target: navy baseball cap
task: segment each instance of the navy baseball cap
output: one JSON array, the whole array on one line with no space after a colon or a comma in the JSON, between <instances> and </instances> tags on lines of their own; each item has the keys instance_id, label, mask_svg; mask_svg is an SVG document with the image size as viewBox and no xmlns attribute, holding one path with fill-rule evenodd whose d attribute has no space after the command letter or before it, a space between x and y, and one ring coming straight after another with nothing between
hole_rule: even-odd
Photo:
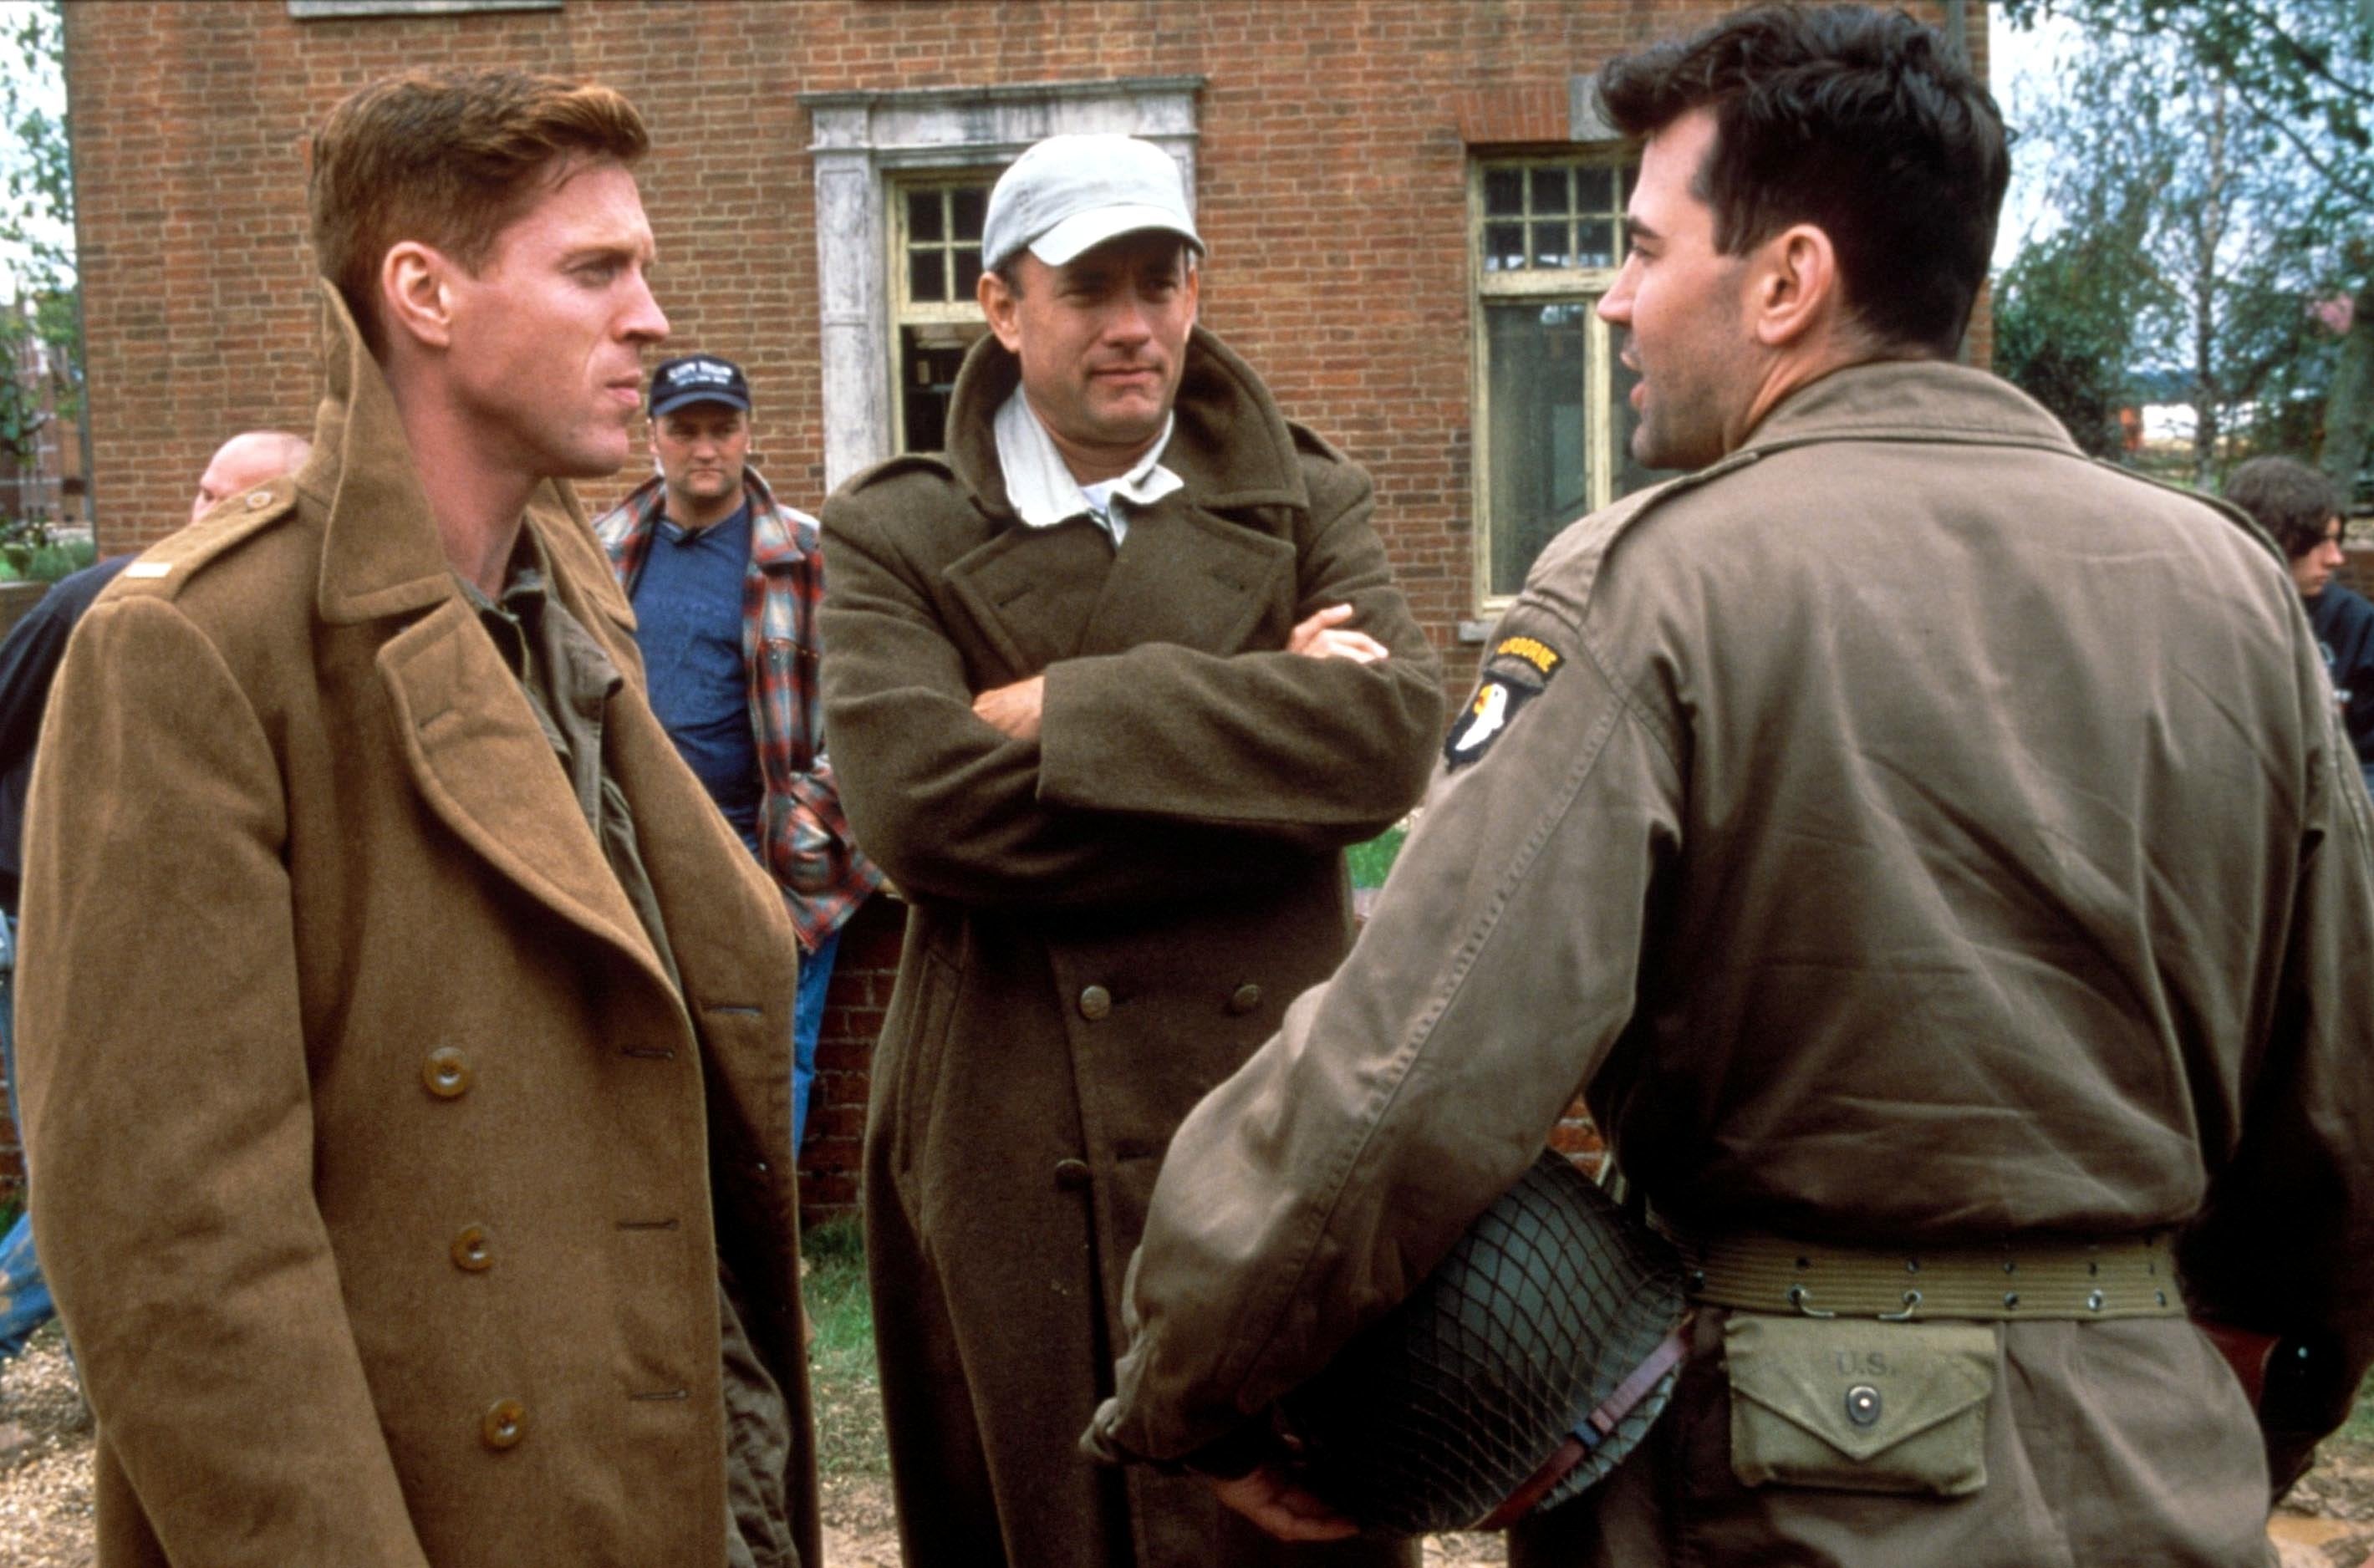
<instances>
[{"instance_id":1,"label":"navy baseball cap","mask_svg":"<svg viewBox=\"0 0 2374 1568\"><path fill-rule=\"evenodd\" d=\"M716 403L748 412L752 406L746 378L738 366L715 356L697 355L669 359L655 368L648 398L650 416L655 418L684 406L698 403Z\"/></svg>"}]
</instances>

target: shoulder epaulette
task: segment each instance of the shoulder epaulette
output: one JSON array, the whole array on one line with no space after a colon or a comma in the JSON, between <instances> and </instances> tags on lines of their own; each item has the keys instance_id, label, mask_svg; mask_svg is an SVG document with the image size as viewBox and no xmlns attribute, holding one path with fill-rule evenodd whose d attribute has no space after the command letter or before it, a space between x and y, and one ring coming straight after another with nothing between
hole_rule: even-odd
<instances>
[{"instance_id":1,"label":"shoulder epaulette","mask_svg":"<svg viewBox=\"0 0 2374 1568\"><path fill-rule=\"evenodd\" d=\"M1528 577L1527 587L1546 586L1552 570L1558 572L1557 597L1571 600L1571 613L1579 618L1588 604L1601 562L1618 537L1673 497L1704 486L1756 462L1764 453L1752 446L1734 452L1704 468L1682 474L1627 496L1568 526L1543 549Z\"/></svg>"},{"instance_id":2,"label":"shoulder epaulette","mask_svg":"<svg viewBox=\"0 0 2374 1568\"><path fill-rule=\"evenodd\" d=\"M283 476L219 502L203 517L152 545L121 572L112 587L120 594L136 592L170 596L205 567L246 540L278 523L295 511L297 490L294 477Z\"/></svg>"},{"instance_id":3,"label":"shoulder epaulette","mask_svg":"<svg viewBox=\"0 0 2374 1568\"><path fill-rule=\"evenodd\" d=\"M2288 559L2273 536L2248 512L2223 497L2097 457L2089 459L2095 465L2155 488L2197 502L2217 512L2247 532L2281 563Z\"/></svg>"},{"instance_id":4,"label":"shoulder epaulette","mask_svg":"<svg viewBox=\"0 0 2374 1568\"><path fill-rule=\"evenodd\" d=\"M1287 425L1298 451L1308 453L1341 462L1349 461L1345 454L1315 431L1299 422L1288 419Z\"/></svg>"},{"instance_id":5,"label":"shoulder epaulette","mask_svg":"<svg viewBox=\"0 0 2374 1568\"><path fill-rule=\"evenodd\" d=\"M926 472L952 477L954 471L942 453L934 452L911 452L898 455L861 472L846 481L840 488L841 493L854 494L873 486L908 472Z\"/></svg>"}]
</instances>

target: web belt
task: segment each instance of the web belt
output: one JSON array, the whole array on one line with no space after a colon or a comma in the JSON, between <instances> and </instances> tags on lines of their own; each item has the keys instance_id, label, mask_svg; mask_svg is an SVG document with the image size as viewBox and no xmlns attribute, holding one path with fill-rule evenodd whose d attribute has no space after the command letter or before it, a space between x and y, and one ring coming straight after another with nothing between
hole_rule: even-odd
<instances>
[{"instance_id":1,"label":"web belt","mask_svg":"<svg viewBox=\"0 0 2374 1568\"><path fill-rule=\"evenodd\" d=\"M1897 1249L1845 1248L1756 1235L1675 1238L1684 1256L1688 1293L1698 1303L1767 1313L1884 1319L2080 1320L2185 1316L2170 1237L2160 1235L2087 1242Z\"/></svg>"}]
</instances>

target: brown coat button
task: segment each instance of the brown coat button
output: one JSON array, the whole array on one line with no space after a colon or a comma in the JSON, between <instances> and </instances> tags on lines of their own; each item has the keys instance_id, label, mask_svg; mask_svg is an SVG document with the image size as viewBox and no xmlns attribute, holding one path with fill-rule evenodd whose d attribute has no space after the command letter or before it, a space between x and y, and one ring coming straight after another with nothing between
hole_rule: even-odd
<instances>
[{"instance_id":1,"label":"brown coat button","mask_svg":"<svg viewBox=\"0 0 2374 1568\"><path fill-rule=\"evenodd\" d=\"M1075 1191L1086 1188L1089 1183L1091 1175L1090 1167L1085 1161L1075 1158L1066 1158L1057 1162L1054 1170L1055 1183L1059 1189Z\"/></svg>"},{"instance_id":2,"label":"brown coat button","mask_svg":"<svg viewBox=\"0 0 2374 1568\"><path fill-rule=\"evenodd\" d=\"M1239 987L1228 999L1227 1006L1228 1012L1240 1015L1251 1012L1259 1006L1263 995L1261 986L1253 983L1246 983Z\"/></svg>"},{"instance_id":3,"label":"brown coat button","mask_svg":"<svg viewBox=\"0 0 2374 1568\"><path fill-rule=\"evenodd\" d=\"M489 1269L493 1261L488 1236L483 1226L472 1224L464 1228L455 1237L451 1247L451 1256L456 1267L465 1271L479 1272Z\"/></svg>"},{"instance_id":4,"label":"brown coat button","mask_svg":"<svg viewBox=\"0 0 2374 1568\"><path fill-rule=\"evenodd\" d=\"M1082 1015L1090 1020L1099 1020L1108 1015L1111 1007L1111 995L1105 987L1091 984L1081 992L1078 1001L1078 1009Z\"/></svg>"},{"instance_id":5,"label":"brown coat button","mask_svg":"<svg viewBox=\"0 0 2374 1568\"><path fill-rule=\"evenodd\" d=\"M422 1072L424 1085L432 1095L445 1099L456 1098L468 1091L476 1075L465 1055L459 1049L451 1046L440 1047L430 1052L424 1061Z\"/></svg>"},{"instance_id":6,"label":"brown coat button","mask_svg":"<svg viewBox=\"0 0 2374 1568\"><path fill-rule=\"evenodd\" d=\"M527 1415L523 1406L516 1399L506 1398L490 1405L482 1418L481 1430L482 1442L490 1449L500 1451L513 1447L523 1441L526 1432Z\"/></svg>"}]
</instances>

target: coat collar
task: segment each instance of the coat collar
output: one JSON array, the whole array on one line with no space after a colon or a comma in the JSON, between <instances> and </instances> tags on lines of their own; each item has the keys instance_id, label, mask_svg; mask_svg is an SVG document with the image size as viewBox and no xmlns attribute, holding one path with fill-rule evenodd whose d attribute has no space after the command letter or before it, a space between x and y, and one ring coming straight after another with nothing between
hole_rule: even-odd
<instances>
[{"instance_id":1,"label":"coat collar","mask_svg":"<svg viewBox=\"0 0 2374 1568\"><path fill-rule=\"evenodd\" d=\"M1257 505L1308 509L1294 436L1259 377L1216 336L1199 326L1191 332L1169 442L1163 451L1162 463L1179 475L1196 506L1217 512ZM992 335L984 335L969 353L951 395L947 462L985 511L1004 521L1017 520L997 458L993 415L1020 380L1018 360Z\"/></svg>"},{"instance_id":2,"label":"coat collar","mask_svg":"<svg viewBox=\"0 0 2374 1568\"><path fill-rule=\"evenodd\" d=\"M814 549L814 525L796 510L782 507L756 468L745 467L744 488L751 517L751 564L762 572L786 568L801 560ZM649 538L664 513L664 480L656 474L641 483L594 525L602 544L615 561L624 563L630 556L639 566Z\"/></svg>"},{"instance_id":3,"label":"coat collar","mask_svg":"<svg viewBox=\"0 0 2374 1568\"><path fill-rule=\"evenodd\" d=\"M1742 451L1761 451L1826 440L1896 440L2039 447L2083 456L2060 423L2043 407L1998 377L1968 367L1938 360L1870 362L1836 370L1790 394L1751 434Z\"/></svg>"},{"instance_id":4,"label":"coat collar","mask_svg":"<svg viewBox=\"0 0 2374 1568\"><path fill-rule=\"evenodd\" d=\"M312 453L296 479L298 490L326 515L316 607L325 622L341 626L428 608L459 596L458 582L447 559L387 382L334 285L322 281L324 392L316 417ZM549 551L556 531L583 527L577 502L567 487L547 479L530 496L525 526L537 528Z\"/></svg>"},{"instance_id":5,"label":"coat collar","mask_svg":"<svg viewBox=\"0 0 2374 1568\"><path fill-rule=\"evenodd\" d=\"M329 624L347 624L428 607L454 593L453 581L387 384L334 285L321 282L325 389L316 419L313 451L297 480L299 491L327 513L317 598L318 611Z\"/></svg>"}]
</instances>

